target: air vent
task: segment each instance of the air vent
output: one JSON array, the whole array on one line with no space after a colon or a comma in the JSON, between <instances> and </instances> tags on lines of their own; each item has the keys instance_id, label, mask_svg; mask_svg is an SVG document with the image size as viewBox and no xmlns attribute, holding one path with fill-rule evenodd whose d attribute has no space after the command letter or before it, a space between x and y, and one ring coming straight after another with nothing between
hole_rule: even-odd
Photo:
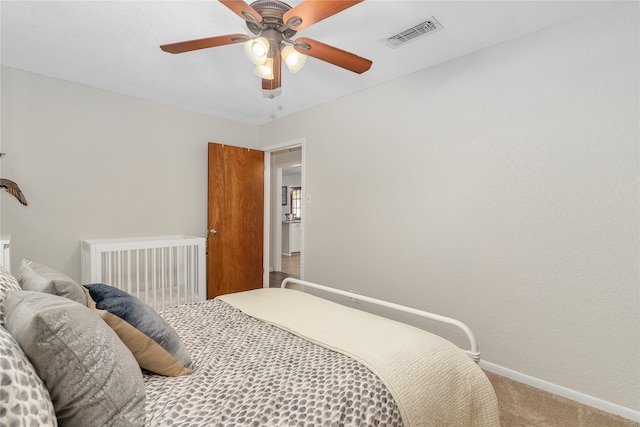
<instances>
[{"instance_id":1,"label":"air vent","mask_svg":"<svg viewBox=\"0 0 640 427\"><path fill-rule=\"evenodd\" d=\"M389 47L396 48L408 42L443 29L443 26L432 16L427 20L401 32L383 40Z\"/></svg>"}]
</instances>

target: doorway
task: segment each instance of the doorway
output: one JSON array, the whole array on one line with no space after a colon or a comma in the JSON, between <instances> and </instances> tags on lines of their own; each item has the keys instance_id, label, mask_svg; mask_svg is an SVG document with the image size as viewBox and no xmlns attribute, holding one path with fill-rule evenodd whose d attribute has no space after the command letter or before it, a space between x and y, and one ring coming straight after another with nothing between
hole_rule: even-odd
<instances>
[{"instance_id":1,"label":"doorway","mask_svg":"<svg viewBox=\"0 0 640 427\"><path fill-rule=\"evenodd\" d=\"M304 207L305 203L304 166L304 138L294 141L264 148L265 156L265 227L264 270L263 287L279 286L282 280L287 277L304 278Z\"/></svg>"}]
</instances>

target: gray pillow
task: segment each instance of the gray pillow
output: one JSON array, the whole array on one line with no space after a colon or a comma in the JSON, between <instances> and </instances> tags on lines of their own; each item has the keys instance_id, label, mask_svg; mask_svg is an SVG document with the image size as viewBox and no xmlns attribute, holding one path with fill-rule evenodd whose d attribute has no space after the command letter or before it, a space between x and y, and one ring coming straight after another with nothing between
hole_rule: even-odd
<instances>
[{"instance_id":1,"label":"gray pillow","mask_svg":"<svg viewBox=\"0 0 640 427\"><path fill-rule=\"evenodd\" d=\"M38 376L33 366L18 343L4 327L0 326L0 425L7 426L57 426L56 415L46 386Z\"/></svg>"},{"instance_id":2,"label":"gray pillow","mask_svg":"<svg viewBox=\"0 0 640 427\"><path fill-rule=\"evenodd\" d=\"M5 300L6 316L6 328L19 343L33 364L39 376L47 386L60 425L79 426L143 426L145 419L144 409L145 395L142 373L134 357L113 331L94 311L69 299L46 293L20 290L8 292Z\"/></svg>"},{"instance_id":3,"label":"gray pillow","mask_svg":"<svg viewBox=\"0 0 640 427\"><path fill-rule=\"evenodd\" d=\"M44 292L68 298L87 306L87 298L84 289L72 279L60 272L49 267L27 259L23 259L21 265L17 278L20 285L24 290Z\"/></svg>"},{"instance_id":4,"label":"gray pillow","mask_svg":"<svg viewBox=\"0 0 640 427\"><path fill-rule=\"evenodd\" d=\"M5 313L4 306L5 295L10 291L15 290L20 290L21 288L17 280L4 268L0 266L0 326L4 326Z\"/></svg>"}]
</instances>

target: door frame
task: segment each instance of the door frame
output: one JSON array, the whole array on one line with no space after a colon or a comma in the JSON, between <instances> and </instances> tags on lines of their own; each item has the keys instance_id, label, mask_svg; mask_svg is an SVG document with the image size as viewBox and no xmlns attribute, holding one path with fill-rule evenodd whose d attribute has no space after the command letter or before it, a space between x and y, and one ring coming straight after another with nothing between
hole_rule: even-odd
<instances>
[{"instance_id":1,"label":"door frame","mask_svg":"<svg viewBox=\"0 0 640 427\"><path fill-rule=\"evenodd\" d=\"M293 148L301 147L301 175L302 199L306 201L306 194L305 165L305 153L306 149L305 138L301 138L261 148L264 153L264 235L263 242L264 246L263 253L263 287L269 288L269 276L270 270L269 259L271 252L271 242L270 238L272 217L271 219L272 188L273 184L271 178L271 153L288 149ZM306 215L304 215L305 205L304 201L302 205L303 219L301 222L301 238L300 247L301 251L300 260L300 278L304 279L304 264L306 250L304 250ZM278 204L280 200L278 196L280 193L276 191L275 199ZM273 256L282 256L279 253Z\"/></svg>"}]
</instances>

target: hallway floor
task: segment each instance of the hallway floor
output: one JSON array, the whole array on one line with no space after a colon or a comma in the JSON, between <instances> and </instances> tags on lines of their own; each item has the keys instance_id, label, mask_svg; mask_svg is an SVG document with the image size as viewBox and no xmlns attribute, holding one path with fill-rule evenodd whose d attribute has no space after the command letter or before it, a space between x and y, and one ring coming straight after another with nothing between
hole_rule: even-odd
<instances>
[{"instance_id":1,"label":"hallway floor","mask_svg":"<svg viewBox=\"0 0 640 427\"><path fill-rule=\"evenodd\" d=\"M271 272L270 276L269 287L280 287L281 283L285 278L289 277L300 278L300 254L296 253L291 256L282 256L282 263L280 272Z\"/></svg>"},{"instance_id":2,"label":"hallway floor","mask_svg":"<svg viewBox=\"0 0 640 427\"><path fill-rule=\"evenodd\" d=\"M282 256L281 267L281 272L288 274L298 276L300 275L300 252L294 253L290 256Z\"/></svg>"}]
</instances>

